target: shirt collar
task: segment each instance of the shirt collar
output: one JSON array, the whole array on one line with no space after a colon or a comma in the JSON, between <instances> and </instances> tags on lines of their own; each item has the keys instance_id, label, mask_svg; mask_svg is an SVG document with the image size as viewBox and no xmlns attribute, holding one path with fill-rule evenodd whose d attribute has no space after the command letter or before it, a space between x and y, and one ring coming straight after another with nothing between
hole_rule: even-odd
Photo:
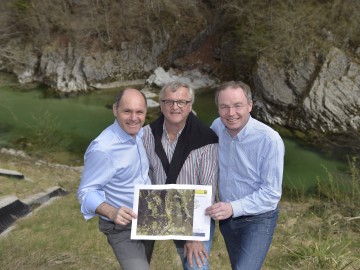
<instances>
[{"instance_id":1,"label":"shirt collar","mask_svg":"<svg viewBox=\"0 0 360 270\"><path fill-rule=\"evenodd\" d=\"M252 128L252 127L254 124L254 120L250 115L248 120L244 127L241 130L237 135L233 137L234 139L237 138L239 140L247 136ZM222 128L224 133L225 133L229 136L230 136L228 131L226 127L222 121L221 122Z\"/></svg>"},{"instance_id":2,"label":"shirt collar","mask_svg":"<svg viewBox=\"0 0 360 270\"><path fill-rule=\"evenodd\" d=\"M135 137L132 136L127 133L123 130L119 124L115 118L115 120L113 126L114 126L116 133L118 136L120 140L120 141L124 142L129 141L133 141L137 139L141 139L143 135L143 128L140 128L139 132L137 133Z\"/></svg>"},{"instance_id":3,"label":"shirt collar","mask_svg":"<svg viewBox=\"0 0 360 270\"><path fill-rule=\"evenodd\" d=\"M163 127L163 135L166 135L166 137L170 142L167 131L165 127L165 122L164 120ZM176 141L178 139L182 132L184 128L180 130L177 134Z\"/></svg>"}]
</instances>

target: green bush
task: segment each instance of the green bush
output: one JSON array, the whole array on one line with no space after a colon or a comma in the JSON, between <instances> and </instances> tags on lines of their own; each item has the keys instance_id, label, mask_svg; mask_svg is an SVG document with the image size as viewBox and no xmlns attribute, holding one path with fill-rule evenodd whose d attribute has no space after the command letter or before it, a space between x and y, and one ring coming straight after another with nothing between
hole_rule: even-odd
<instances>
[{"instance_id":1,"label":"green bush","mask_svg":"<svg viewBox=\"0 0 360 270\"><path fill-rule=\"evenodd\" d=\"M47 154L58 151L63 151L69 146L71 141L69 137L63 135L59 132L61 125L57 119L57 117L53 116L49 111L45 111L42 115L33 115L32 117L34 120L35 124L31 127L32 131L32 135L29 139L30 145L30 151L37 153Z\"/></svg>"}]
</instances>

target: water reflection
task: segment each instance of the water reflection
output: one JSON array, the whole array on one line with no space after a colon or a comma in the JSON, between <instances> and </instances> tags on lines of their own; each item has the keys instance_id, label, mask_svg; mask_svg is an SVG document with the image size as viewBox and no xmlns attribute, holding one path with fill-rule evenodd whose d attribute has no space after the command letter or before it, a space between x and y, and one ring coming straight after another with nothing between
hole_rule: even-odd
<instances>
[{"instance_id":1,"label":"water reflection","mask_svg":"<svg viewBox=\"0 0 360 270\"><path fill-rule=\"evenodd\" d=\"M58 150L54 155L60 158L61 152L71 153L71 157L65 161L72 163L82 162L82 156L91 140L95 138L102 130L114 121L110 107L118 90L96 91L89 94L68 98L44 98L43 91L34 89L30 91L17 91L11 87L2 85L0 89L0 147L19 147L28 148L27 144L32 143L31 139L39 129L39 125L44 131L43 136L53 139L58 136L67 142L66 149ZM317 177L323 178L327 177L326 169L335 174L343 173L346 169L347 165L330 157L326 158L312 149L305 149L290 138L284 138L286 150L285 160L284 185L302 187L307 190L315 185ZM194 106L196 113L205 123L209 124L218 116L214 101L214 95L212 91L197 93ZM55 122L53 132L45 129ZM56 144L61 145L61 141Z\"/></svg>"}]
</instances>

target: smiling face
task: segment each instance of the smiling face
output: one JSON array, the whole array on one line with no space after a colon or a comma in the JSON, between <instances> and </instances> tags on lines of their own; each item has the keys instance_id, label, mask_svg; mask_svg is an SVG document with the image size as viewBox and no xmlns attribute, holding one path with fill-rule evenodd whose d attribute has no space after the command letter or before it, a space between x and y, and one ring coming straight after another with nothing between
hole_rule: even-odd
<instances>
[{"instance_id":1,"label":"smiling face","mask_svg":"<svg viewBox=\"0 0 360 270\"><path fill-rule=\"evenodd\" d=\"M162 93L161 100L166 101L185 101L189 102L182 107L179 107L177 103L169 104L164 103L166 102L161 102L161 110L164 115L165 119L165 123L170 125L179 127L183 127L189 114L192 110L192 103L187 101L192 100L190 93L186 87L181 86L175 91L171 91L170 89L166 90Z\"/></svg>"},{"instance_id":2,"label":"smiling face","mask_svg":"<svg viewBox=\"0 0 360 270\"><path fill-rule=\"evenodd\" d=\"M224 124L227 128L229 132L229 134L233 137L238 134L241 130L246 124L250 116L250 113L252 109L252 100L248 101L241 87L229 87L220 91L218 95L218 111L221 119Z\"/></svg>"},{"instance_id":3,"label":"smiling face","mask_svg":"<svg viewBox=\"0 0 360 270\"><path fill-rule=\"evenodd\" d=\"M117 121L123 130L131 136L135 136L143 125L144 124L147 110L146 100L145 99L141 92L135 89L126 89L120 99L118 103L113 105L113 113Z\"/></svg>"}]
</instances>

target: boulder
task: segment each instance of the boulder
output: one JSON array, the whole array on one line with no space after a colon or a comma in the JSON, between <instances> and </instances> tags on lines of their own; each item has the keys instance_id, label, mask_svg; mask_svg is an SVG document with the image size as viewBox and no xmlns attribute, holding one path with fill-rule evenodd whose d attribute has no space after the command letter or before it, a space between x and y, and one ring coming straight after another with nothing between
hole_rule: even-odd
<instances>
[{"instance_id":1,"label":"boulder","mask_svg":"<svg viewBox=\"0 0 360 270\"><path fill-rule=\"evenodd\" d=\"M154 70L153 74L149 76L149 77L145 82L150 85L154 85L161 88L166 84L172 81L178 81L190 85L194 90L202 88L212 87L216 82L214 79L210 78L208 74L204 74L197 69L195 69L188 71L177 71L170 68L167 72L161 67L159 67Z\"/></svg>"},{"instance_id":2,"label":"boulder","mask_svg":"<svg viewBox=\"0 0 360 270\"><path fill-rule=\"evenodd\" d=\"M345 132L360 131L360 67L358 63L354 62L342 51L336 48L332 48L326 58L317 76L311 85L310 90L303 103L304 110L311 120L309 124L312 129L316 129L322 132L331 132L340 133Z\"/></svg>"},{"instance_id":3,"label":"boulder","mask_svg":"<svg viewBox=\"0 0 360 270\"><path fill-rule=\"evenodd\" d=\"M310 133L323 138L326 143L337 144L337 140L343 142L345 138L353 138L347 142L354 147L355 151L359 151L360 139L360 66L357 58L350 57L343 51L333 46L329 51L324 61L320 62L315 56L311 55L303 61L292 67L276 67L271 60L260 58L254 77L254 101L255 105L254 110L256 117L268 123L282 125L308 134Z\"/></svg>"}]
</instances>

